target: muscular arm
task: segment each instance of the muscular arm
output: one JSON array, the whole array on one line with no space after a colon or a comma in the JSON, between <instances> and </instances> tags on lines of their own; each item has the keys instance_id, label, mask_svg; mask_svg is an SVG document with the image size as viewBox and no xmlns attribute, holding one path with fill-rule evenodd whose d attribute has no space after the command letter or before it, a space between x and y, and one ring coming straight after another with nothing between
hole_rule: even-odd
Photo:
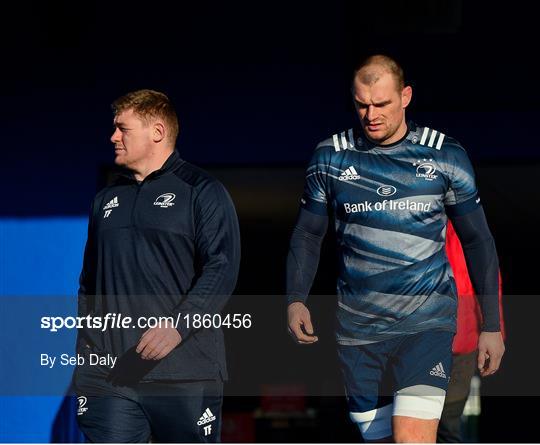
<instances>
[{"instance_id":1,"label":"muscular arm","mask_svg":"<svg viewBox=\"0 0 540 445\"><path fill-rule=\"evenodd\" d=\"M311 344L317 341L318 337L314 335L314 330L309 311L305 305L306 300L315 277L319 261L321 245L328 226L328 219L327 215L315 214L301 207L291 239L287 261L287 277L286 281L288 305L288 329L295 342L302 344Z\"/></svg>"},{"instance_id":2,"label":"muscular arm","mask_svg":"<svg viewBox=\"0 0 540 445\"><path fill-rule=\"evenodd\" d=\"M316 274L320 256L321 244L327 230L328 224L328 216L321 215L313 213L301 207L291 239L287 260L287 270L286 285L287 289L288 303L299 302L305 303Z\"/></svg>"},{"instance_id":3,"label":"muscular arm","mask_svg":"<svg viewBox=\"0 0 540 445\"><path fill-rule=\"evenodd\" d=\"M293 340L300 344L313 344L319 339L315 334L309 311L305 304L316 274L319 261L321 245L328 226L328 192L327 181L331 155L335 150L326 148L325 144L321 143L317 147L307 168L304 192L301 202L302 203L291 239L287 260L286 273L286 281L288 330Z\"/></svg>"},{"instance_id":4,"label":"muscular arm","mask_svg":"<svg viewBox=\"0 0 540 445\"><path fill-rule=\"evenodd\" d=\"M494 241L488 226L483 209L480 207L475 210L462 216L452 216L451 220L462 245L470 278L474 288L482 311L483 319L482 332L500 332L500 322L498 296L499 290L498 269L498 258Z\"/></svg>"}]
</instances>

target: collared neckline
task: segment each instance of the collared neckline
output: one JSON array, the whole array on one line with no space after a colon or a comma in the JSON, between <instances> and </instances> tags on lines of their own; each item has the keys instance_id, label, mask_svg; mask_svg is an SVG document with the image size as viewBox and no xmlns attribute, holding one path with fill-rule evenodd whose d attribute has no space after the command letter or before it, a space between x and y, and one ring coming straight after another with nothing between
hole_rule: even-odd
<instances>
[{"instance_id":1,"label":"collared neckline","mask_svg":"<svg viewBox=\"0 0 540 445\"><path fill-rule=\"evenodd\" d=\"M137 181L132 171L126 168L121 168L119 172L120 176L136 182L140 184L141 183L148 180L157 178L166 174L173 170L174 170L185 162L180 156L178 150L174 149L164 163L161 168L152 172L142 181Z\"/></svg>"}]
</instances>

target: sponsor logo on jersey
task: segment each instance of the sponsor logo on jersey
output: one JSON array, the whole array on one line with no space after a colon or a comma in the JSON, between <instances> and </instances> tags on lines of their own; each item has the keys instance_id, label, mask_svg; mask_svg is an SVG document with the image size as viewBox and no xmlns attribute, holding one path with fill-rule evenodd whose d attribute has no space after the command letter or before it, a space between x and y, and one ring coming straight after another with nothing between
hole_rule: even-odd
<instances>
[{"instance_id":1,"label":"sponsor logo on jersey","mask_svg":"<svg viewBox=\"0 0 540 445\"><path fill-rule=\"evenodd\" d=\"M165 193L157 197L153 205L158 206L162 208L166 208L170 207L174 205L174 200L176 196L175 194L171 193Z\"/></svg>"},{"instance_id":2,"label":"sponsor logo on jersey","mask_svg":"<svg viewBox=\"0 0 540 445\"><path fill-rule=\"evenodd\" d=\"M344 203L343 205L346 213L360 213L378 211L406 210L413 211L419 211L426 212L431 210L431 202L418 202L407 199L405 200L387 200L376 202L365 201L360 203Z\"/></svg>"},{"instance_id":3,"label":"sponsor logo on jersey","mask_svg":"<svg viewBox=\"0 0 540 445\"><path fill-rule=\"evenodd\" d=\"M423 178L428 181L432 181L438 177L438 175L435 175L436 169L433 163L433 159L423 159L415 161L412 165L416 167L416 177Z\"/></svg>"},{"instance_id":4,"label":"sponsor logo on jersey","mask_svg":"<svg viewBox=\"0 0 540 445\"><path fill-rule=\"evenodd\" d=\"M355 180L360 179L360 177L354 167L355 166L350 166L350 167L343 171L339 178L340 181Z\"/></svg>"},{"instance_id":5,"label":"sponsor logo on jersey","mask_svg":"<svg viewBox=\"0 0 540 445\"><path fill-rule=\"evenodd\" d=\"M88 409L88 408L84 406L87 404L87 398L84 396L81 396L77 397L78 404L77 415L83 415Z\"/></svg>"},{"instance_id":6,"label":"sponsor logo on jersey","mask_svg":"<svg viewBox=\"0 0 540 445\"><path fill-rule=\"evenodd\" d=\"M209 408L207 408L203 413L198 422L197 423L198 427L214 421L216 420L216 416L213 414Z\"/></svg>"},{"instance_id":7,"label":"sponsor logo on jersey","mask_svg":"<svg viewBox=\"0 0 540 445\"><path fill-rule=\"evenodd\" d=\"M393 186L386 185L379 187L377 190L377 194L381 196L390 196L394 195L397 191L397 189Z\"/></svg>"},{"instance_id":8,"label":"sponsor logo on jersey","mask_svg":"<svg viewBox=\"0 0 540 445\"><path fill-rule=\"evenodd\" d=\"M430 375L439 377L447 379L446 378L447 376L446 375L443 366L441 362L440 362L430 371Z\"/></svg>"}]
</instances>

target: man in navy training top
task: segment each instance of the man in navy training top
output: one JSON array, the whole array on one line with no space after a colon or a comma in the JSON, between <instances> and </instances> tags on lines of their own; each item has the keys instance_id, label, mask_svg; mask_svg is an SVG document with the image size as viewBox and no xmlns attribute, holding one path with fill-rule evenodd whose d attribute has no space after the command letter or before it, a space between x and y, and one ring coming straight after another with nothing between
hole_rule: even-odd
<instances>
[{"instance_id":1,"label":"man in navy training top","mask_svg":"<svg viewBox=\"0 0 540 445\"><path fill-rule=\"evenodd\" d=\"M305 305L317 269L321 243L331 219L335 228L339 263L337 325L338 350L351 418L356 423L366 441L434 442L451 371L452 341L456 325L456 288L445 252L446 221L450 218L462 243L472 281L481 306L484 322L478 344L478 366L482 375L494 374L499 367L504 350L499 322L497 253L477 192L473 170L466 152L456 140L436 130L405 121L405 110L412 98L412 88L405 85L402 68L390 57L375 54L365 60L355 69L352 93L361 126L340 132L318 144L307 170L304 192L297 222L291 238L287 266L288 322L290 334L299 344L311 344L317 341L309 311Z\"/></svg>"},{"instance_id":2,"label":"man in navy training top","mask_svg":"<svg viewBox=\"0 0 540 445\"><path fill-rule=\"evenodd\" d=\"M122 168L122 173L113 184L100 191L93 201L79 292L79 315L85 317L130 316L133 321L130 325L100 330L86 326L78 333L77 352L88 359L76 368L73 381L79 404L77 415L80 428L90 442L157 442L217 442L220 434L223 379L227 378L222 330L212 327L197 329L194 316L219 313L235 286L239 267L240 251L238 221L232 201L223 186L207 173L183 160L175 148L179 125L173 105L165 94L151 90L138 90L114 101L114 132L110 140L114 144L115 164ZM117 360L112 368L104 364L90 364L91 355ZM159 324L145 325L149 317L163 317Z\"/></svg>"}]
</instances>

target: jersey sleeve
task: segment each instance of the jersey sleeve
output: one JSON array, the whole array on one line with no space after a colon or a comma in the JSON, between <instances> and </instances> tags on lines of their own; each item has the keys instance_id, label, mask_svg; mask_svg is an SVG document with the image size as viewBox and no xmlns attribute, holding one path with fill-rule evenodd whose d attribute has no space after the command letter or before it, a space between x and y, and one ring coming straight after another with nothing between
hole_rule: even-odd
<instances>
[{"instance_id":1,"label":"jersey sleeve","mask_svg":"<svg viewBox=\"0 0 540 445\"><path fill-rule=\"evenodd\" d=\"M99 200L99 194L93 201L89 214L87 239L84 251L82 270L79 277L78 300L78 317L86 317L94 311L96 288L96 265L97 259L95 243L95 225L94 223L100 208L98 204ZM77 350L85 344L92 344L90 330L84 329L77 329L77 341L76 339Z\"/></svg>"},{"instance_id":2,"label":"jersey sleeve","mask_svg":"<svg viewBox=\"0 0 540 445\"><path fill-rule=\"evenodd\" d=\"M180 314L200 314L209 313L214 314L220 312L223 308L234 290L238 276L240 261L240 234L237 216L233 202L229 194L221 183L215 181L202 188L197 195L194 214L195 236L195 261L197 269L196 277L185 297L175 308L172 315L176 318ZM195 328L182 324L176 328L184 341Z\"/></svg>"},{"instance_id":3,"label":"jersey sleeve","mask_svg":"<svg viewBox=\"0 0 540 445\"><path fill-rule=\"evenodd\" d=\"M449 181L449 187L444 198L444 203L448 216L459 216L464 215L473 211L480 207L480 201L476 184L474 170L466 151L458 144L449 144L448 148L448 155L446 167Z\"/></svg>"},{"instance_id":4,"label":"jersey sleeve","mask_svg":"<svg viewBox=\"0 0 540 445\"><path fill-rule=\"evenodd\" d=\"M288 304L298 301L305 303L314 280L317 271L320 255L321 245L328 226L328 217L315 214L311 212L300 209L295 227L291 237L287 259L286 276L286 291L288 300Z\"/></svg>"},{"instance_id":5,"label":"jersey sleeve","mask_svg":"<svg viewBox=\"0 0 540 445\"><path fill-rule=\"evenodd\" d=\"M89 298L93 298L96 292L95 286L96 276L95 264L97 260L95 250L95 228L94 223L99 206L96 205L97 197L93 200L89 214L87 236L87 240L85 245L82 270L79 276L78 301L78 315L84 317L88 315L89 311Z\"/></svg>"},{"instance_id":6,"label":"jersey sleeve","mask_svg":"<svg viewBox=\"0 0 540 445\"><path fill-rule=\"evenodd\" d=\"M328 175L330 164L330 152L326 147L325 142L321 142L317 147L308 165L306 172L305 182L303 195L301 201L301 208L305 209L310 212L321 215L327 215L328 211L327 207L328 201Z\"/></svg>"}]
</instances>

